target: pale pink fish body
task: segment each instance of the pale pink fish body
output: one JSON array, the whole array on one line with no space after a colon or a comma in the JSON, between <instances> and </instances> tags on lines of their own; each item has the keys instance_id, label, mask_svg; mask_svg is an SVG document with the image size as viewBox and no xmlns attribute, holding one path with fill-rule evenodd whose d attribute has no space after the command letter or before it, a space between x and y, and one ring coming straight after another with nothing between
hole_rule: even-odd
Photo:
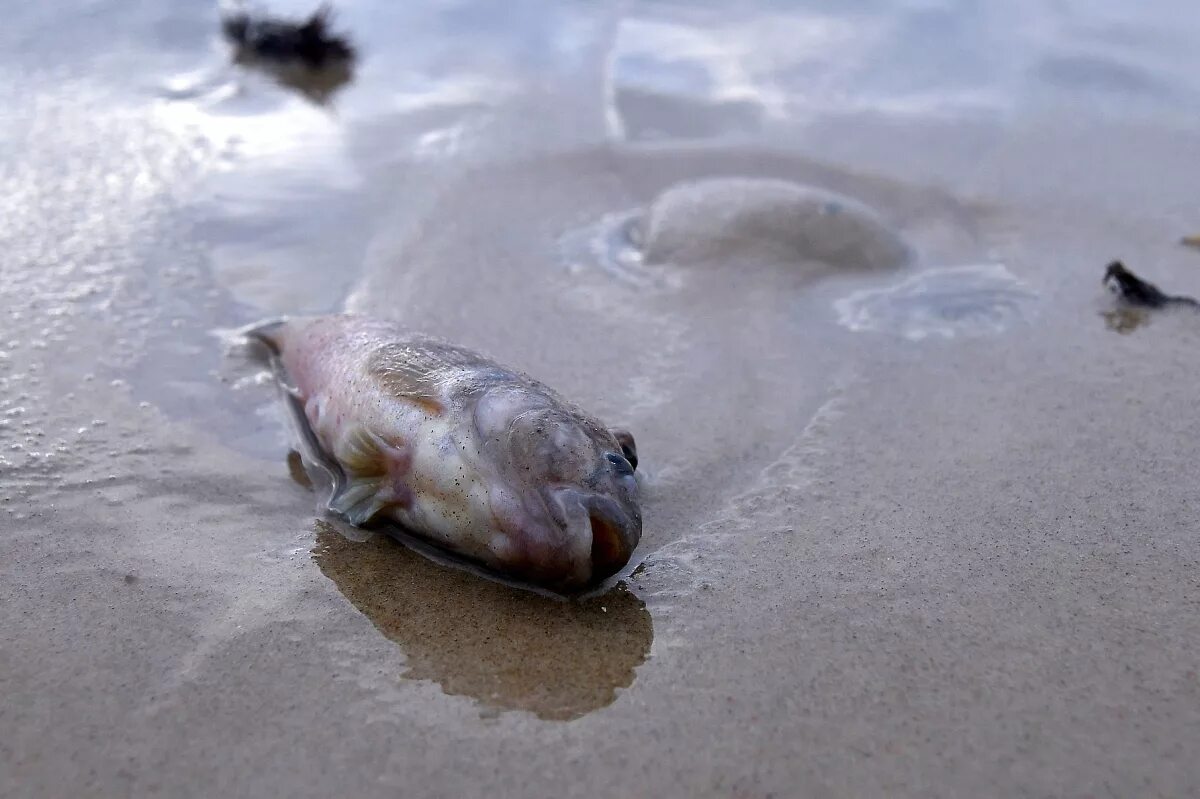
<instances>
[{"instance_id":1,"label":"pale pink fish body","mask_svg":"<svg viewBox=\"0 0 1200 799\"><path fill-rule=\"evenodd\" d=\"M329 506L355 525L389 518L432 543L509 576L561 590L583 588L621 570L640 539L641 519L633 470L637 457L628 433L613 432L539 382L470 351L410 332L388 322L346 315L294 319L263 326L252 333L275 351L324 457L337 463L347 480Z\"/></svg>"}]
</instances>

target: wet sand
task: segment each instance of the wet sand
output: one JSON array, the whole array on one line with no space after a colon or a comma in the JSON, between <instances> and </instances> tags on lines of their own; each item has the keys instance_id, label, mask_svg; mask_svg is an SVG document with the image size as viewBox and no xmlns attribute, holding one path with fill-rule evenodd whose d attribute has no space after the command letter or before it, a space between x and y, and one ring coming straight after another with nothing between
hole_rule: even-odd
<instances>
[{"instance_id":1,"label":"wet sand","mask_svg":"<svg viewBox=\"0 0 1200 799\"><path fill-rule=\"evenodd\" d=\"M1168 2L1135 13L1109 4L1056 17L1036 8L795 10L525 6L506 14L348 3L338 21L362 40L355 80L318 100L226 62L212 8L112 2L81 11L22 9L3 33L4 164L0 311L0 794L7 796L930 796L1185 796L1200 792L1193 742L1200 733L1196 368L1200 316L1176 311L1117 321L1099 280L1114 257L1172 293L1200 295L1200 257L1177 242L1200 225L1193 166L1200 151L1188 16ZM266 315L346 308L402 319L525 369L638 438L644 496L643 546L618 588L580 603L560 603L433 563L378 534L351 540L316 517L314 494L289 477L287 426L268 380L229 347L224 331Z\"/></svg>"}]
</instances>

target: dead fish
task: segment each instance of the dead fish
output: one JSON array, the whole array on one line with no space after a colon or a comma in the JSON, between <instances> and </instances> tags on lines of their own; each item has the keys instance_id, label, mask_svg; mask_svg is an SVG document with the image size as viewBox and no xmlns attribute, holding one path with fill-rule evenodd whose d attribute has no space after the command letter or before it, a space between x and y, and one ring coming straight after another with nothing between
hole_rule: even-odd
<instances>
[{"instance_id":1,"label":"dead fish","mask_svg":"<svg viewBox=\"0 0 1200 799\"><path fill-rule=\"evenodd\" d=\"M1143 280L1126 268L1122 262L1114 261L1107 266L1103 282L1120 300L1131 305L1150 308L1159 308L1171 305L1183 305L1193 307L1200 307L1200 302L1190 297L1168 295L1153 284Z\"/></svg>"},{"instance_id":2,"label":"dead fish","mask_svg":"<svg viewBox=\"0 0 1200 799\"><path fill-rule=\"evenodd\" d=\"M391 323L359 316L343 315L291 319L262 325L249 334L270 347L319 449L341 471L328 507L356 526L390 519L439 548L479 563L501 575L560 591L580 590L606 579L626 565L641 537L641 520L635 476L636 448L631 434L609 429L538 381L469 350L411 332Z\"/></svg>"}]
</instances>

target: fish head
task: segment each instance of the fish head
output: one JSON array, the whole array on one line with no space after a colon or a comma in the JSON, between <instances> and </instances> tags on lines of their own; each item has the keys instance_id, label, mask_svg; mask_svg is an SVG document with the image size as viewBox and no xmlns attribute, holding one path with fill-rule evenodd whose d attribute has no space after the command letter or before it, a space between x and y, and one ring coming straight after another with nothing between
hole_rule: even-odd
<instances>
[{"instance_id":1,"label":"fish head","mask_svg":"<svg viewBox=\"0 0 1200 799\"><path fill-rule=\"evenodd\" d=\"M631 434L612 432L583 414L543 397L505 388L484 396L476 407L475 420L491 470L496 477L489 489L490 512L501 536L492 550L503 569L536 583L571 591L595 584L618 572L629 560L641 537L641 519L635 475L636 451Z\"/></svg>"}]
</instances>

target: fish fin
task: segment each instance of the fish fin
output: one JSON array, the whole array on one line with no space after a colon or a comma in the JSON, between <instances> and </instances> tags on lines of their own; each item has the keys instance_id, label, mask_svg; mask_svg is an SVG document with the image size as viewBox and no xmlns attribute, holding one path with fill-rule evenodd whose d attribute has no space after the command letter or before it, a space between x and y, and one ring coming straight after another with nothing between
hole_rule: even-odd
<instances>
[{"instance_id":1,"label":"fish fin","mask_svg":"<svg viewBox=\"0 0 1200 799\"><path fill-rule=\"evenodd\" d=\"M352 477L381 477L389 473L386 458L387 451L390 447L381 437L363 427L355 427L346 434L338 445L336 452L337 459Z\"/></svg>"},{"instance_id":2,"label":"fish fin","mask_svg":"<svg viewBox=\"0 0 1200 799\"><path fill-rule=\"evenodd\" d=\"M281 350L280 344L277 337L278 332L289 322L288 317L280 317L254 323L240 330L240 334L246 338L260 342L268 348L272 355L279 355Z\"/></svg>"},{"instance_id":3,"label":"fish fin","mask_svg":"<svg viewBox=\"0 0 1200 799\"><path fill-rule=\"evenodd\" d=\"M445 365L428 355L425 349L414 345L385 345L372 353L367 369L391 396L416 406L429 416L439 416L446 410L438 393L437 371Z\"/></svg>"},{"instance_id":4,"label":"fish fin","mask_svg":"<svg viewBox=\"0 0 1200 799\"><path fill-rule=\"evenodd\" d=\"M352 525L361 526L367 523L389 503L380 498L380 489L385 480L381 477L348 477L329 499L327 505L330 510L343 518Z\"/></svg>"},{"instance_id":5,"label":"fish fin","mask_svg":"<svg viewBox=\"0 0 1200 799\"><path fill-rule=\"evenodd\" d=\"M391 442L363 427L357 427L348 432L337 447L336 458L344 474L344 481L335 491L328 504L330 509L357 525L364 524L385 508L395 505L403 507L411 506L412 494L405 480L412 463L412 453L406 445Z\"/></svg>"}]
</instances>

